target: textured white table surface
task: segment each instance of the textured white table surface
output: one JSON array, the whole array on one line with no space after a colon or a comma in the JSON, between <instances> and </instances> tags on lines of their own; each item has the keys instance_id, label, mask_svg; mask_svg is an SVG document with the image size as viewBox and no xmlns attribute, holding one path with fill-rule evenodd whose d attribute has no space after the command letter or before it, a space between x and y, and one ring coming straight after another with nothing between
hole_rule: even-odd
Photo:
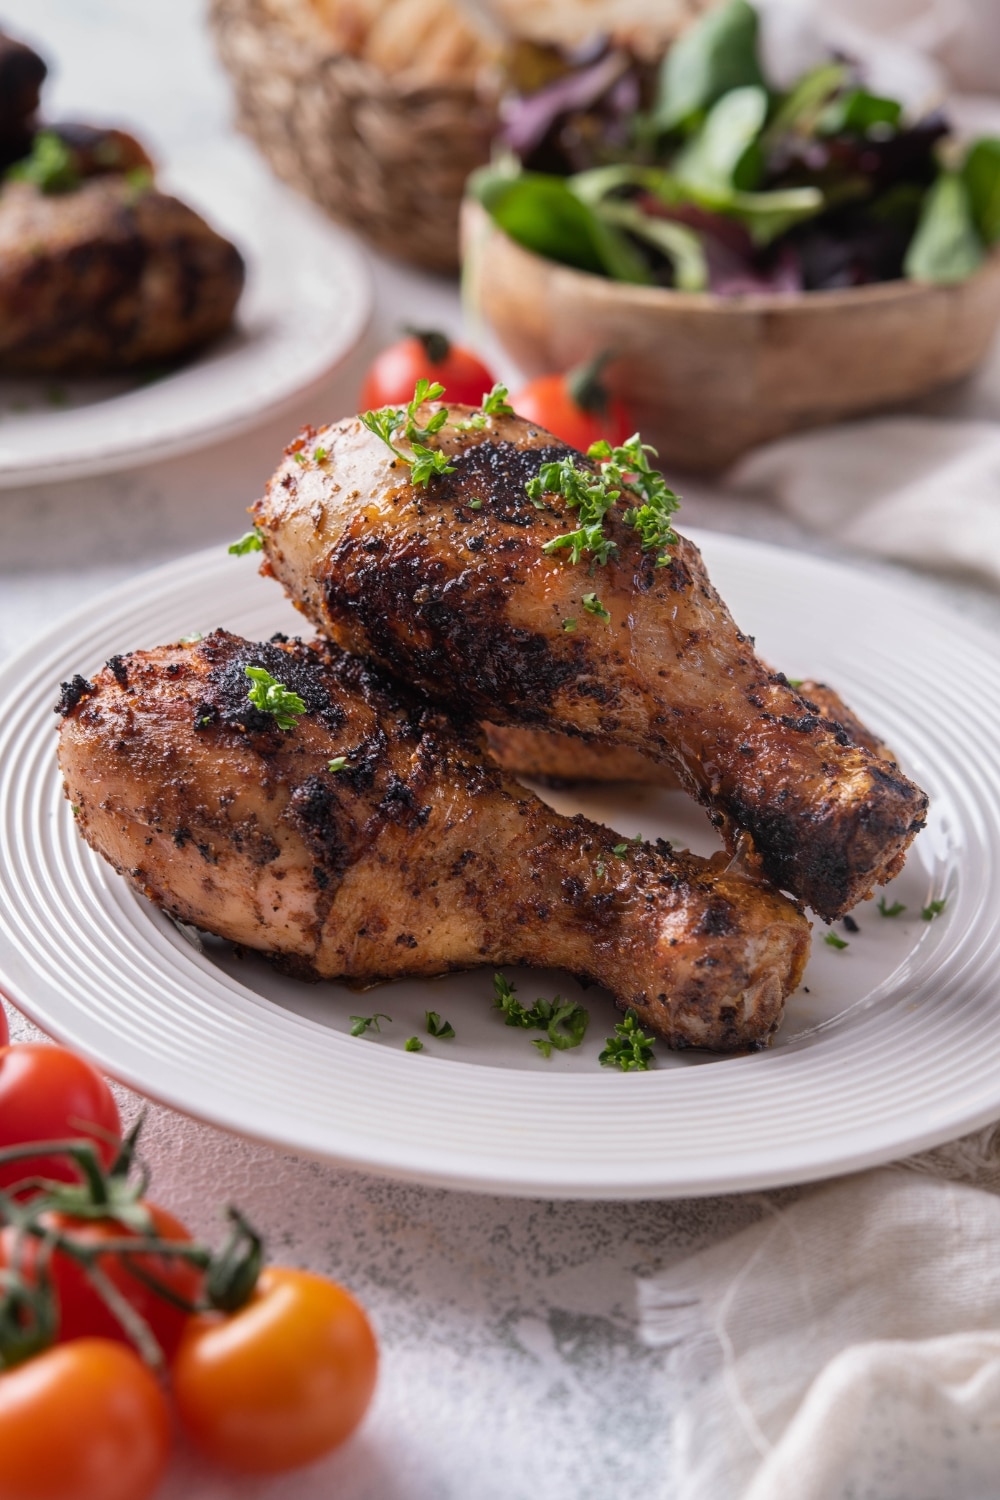
<instances>
[{"instance_id":1,"label":"textured white table surface","mask_svg":"<svg viewBox=\"0 0 1000 1500\"><path fill-rule=\"evenodd\" d=\"M315 1469L266 1483L233 1480L182 1454L163 1492L171 1500L252 1496L376 1500L664 1500L671 1389L663 1354L642 1348L635 1333L632 1280L756 1218L757 1198L607 1205L535 1202L424 1190L284 1156L153 1107L145 1140L157 1196L203 1234L217 1235L216 1204L237 1201L265 1232L274 1258L311 1267L343 1279L369 1307L383 1346L382 1377L373 1410L358 1436L340 1453ZM333 418L354 409L359 376L371 354L407 320L459 330L460 314L456 286L377 261L376 314L367 340L328 387L287 418L265 422L251 435L169 462L81 482L0 493L0 657L18 649L59 616L118 580L187 551L233 536L298 420ZM162 161L230 130L228 89L212 57L198 0L6 0L4 23L37 43L53 65L47 104L52 113L132 123ZM688 521L809 545L794 525L772 512L686 486ZM950 586L954 602L996 618L990 599ZM31 1033L13 1016L15 1037ZM127 1114L139 1101L122 1094Z\"/></svg>"}]
</instances>

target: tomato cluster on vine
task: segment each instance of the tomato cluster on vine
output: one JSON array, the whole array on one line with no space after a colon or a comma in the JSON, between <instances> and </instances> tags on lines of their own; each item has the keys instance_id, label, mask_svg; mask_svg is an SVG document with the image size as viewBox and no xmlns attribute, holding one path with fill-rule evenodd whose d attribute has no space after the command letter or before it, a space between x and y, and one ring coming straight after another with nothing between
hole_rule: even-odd
<instances>
[{"instance_id":1,"label":"tomato cluster on vine","mask_svg":"<svg viewBox=\"0 0 1000 1500\"><path fill-rule=\"evenodd\" d=\"M148 1500L169 1463L173 1411L189 1438L212 1460L245 1473L272 1473L315 1461L342 1443L359 1424L375 1390L377 1343L365 1312L349 1292L331 1280L302 1270L265 1265L261 1238L238 1210L229 1209L230 1237L219 1252L194 1239L182 1222L146 1196L149 1178L137 1155L141 1122L124 1136L114 1096L94 1068L65 1049L47 1045L11 1045L0 1006L0 1443L2 1500Z\"/></svg>"}]
</instances>

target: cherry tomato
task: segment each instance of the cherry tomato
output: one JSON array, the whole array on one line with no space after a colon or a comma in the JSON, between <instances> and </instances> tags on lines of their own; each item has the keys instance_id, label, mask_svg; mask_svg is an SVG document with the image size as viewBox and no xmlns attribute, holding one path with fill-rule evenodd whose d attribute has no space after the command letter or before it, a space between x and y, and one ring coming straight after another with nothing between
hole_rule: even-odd
<instances>
[{"instance_id":1,"label":"cherry tomato","mask_svg":"<svg viewBox=\"0 0 1000 1500\"><path fill-rule=\"evenodd\" d=\"M340 1285L309 1272L271 1267L263 1271L249 1303L230 1316L203 1315L189 1322L172 1370L174 1396L181 1420L194 1441L214 1460L243 1472L272 1473L312 1462L341 1444L359 1424L370 1402L376 1379L377 1347L369 1321L359 1303Z\"/></svg>"},{"instance_id":2,"label":"cherry tomato","mask_svg":"<svg viewBox=\"0 0 1000 1500\"><path fill-rule=\"evenodd\" d=\"M602 359L565 373L541 376L531 381L510 400L517 415L537 424L584 454L595 441L603 439L615 446L622 444L636 432L636 424L624 403L608 394L599 378Z\"/></svg>"},{"instance_id":3,"label":"cherry tomato","mask_svg":"<svg viewBox=\"0 0 1000 1500\"><path fill-rule=\"evenodd\" d=\"M3 1500L144 1500L154 1492L166 1467L169 1449L170 1421L166 1400L155 1378L134 1353L117 1344L94 1338L49 1350L0 1375L0 1495Z\"/></svg>"},{"instance_id":4,"label":"cherry tomato","mask_svg":"<svg viewBox=\"0 0 1000 1500\"><path fill-rule=\"evenodd\" d=\"M494 383L494 377L486 366L470 351L452 343L446 336L435 331L414 333L383 350L371 365L363 383L359 398L360 409L364 411L388 405L396 406L411 401L417 379L424 378L439 382L444 388L447 401L478 405Z\"/></svg>"},{"instance_id":5,"label":"cherry tomato","mask_svg":"<svg viewBox=\"0 0 1000 1500\"><path fill-rule=\"evenodd\" d=\"M0 1149L36 1141L49 1141L91 1135L106 1166L114 1160L121 1131L118 1109L106 1083L87 1062L62 1047L29 1043L0 1048ZM40 1175L63 1181L78 1181L79 1173L67 1158L39 1155L0 1165L0 1188L6 1188L24 1177Z\"/></svg>"},{"instance_id":6,"label":"cherry tomato","mask_svg":"<svg viewBox=\"0 0 1000 1500\"><path fill-rule=\"evenodd\" d=\"M188 1303L195 1301L201 1291L202 1272L188 1260L152 1254L135 1255L131 1261L117 1253L100 1256L96 1264L148 1324L168 1361L173 1357L190 1315L158 1294L132 1271L135 1266L143 1276L151 1277ZM59 1306L59 1343L94 1337L129 1343L129 1336L92 1285L80 1264L63 1252L55 1252L49 1268ZM105 1241L134 1238L134 1233L112 1219L80 1220L54 1211L40 1215L41 1225L72 1233L75 1240L86 1246L99 1246ZM152 1203L147 1203L153 1222L151 1233L162 1239L189 1243L191 1237L185 1226L169 1212ZM9 1226L0 1232L0 1268L11 1263L16 1232ZM29 1237L23 1243L21 1265L23 1273L31 1279L39 1242Z\"/></svg>"}]
</instances>

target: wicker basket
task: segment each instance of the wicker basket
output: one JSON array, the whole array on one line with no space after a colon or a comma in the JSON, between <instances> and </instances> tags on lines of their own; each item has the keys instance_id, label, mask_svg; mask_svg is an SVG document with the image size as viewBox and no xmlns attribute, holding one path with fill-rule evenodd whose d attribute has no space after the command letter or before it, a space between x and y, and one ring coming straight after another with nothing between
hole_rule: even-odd
<instances>
[{"instance_id":1,"label":"wicker basket","mask_svg":"<svg viewBox=\"0 0 1000 1500\"><path fill-rule=\"evenodd\" d=\"M256 143L279 176L311 197L335 218L357 229L383 251L435 271L453 271L458 266L458 215L467 174L488 159L491 139L497 125L496 101L467 86L407 87L383 76L368 64L341 53L318 29L297 31L277 19L264 0L211 0L210 20L220 55L235 84L239 125Z\"/></svg>"}]
</instances>

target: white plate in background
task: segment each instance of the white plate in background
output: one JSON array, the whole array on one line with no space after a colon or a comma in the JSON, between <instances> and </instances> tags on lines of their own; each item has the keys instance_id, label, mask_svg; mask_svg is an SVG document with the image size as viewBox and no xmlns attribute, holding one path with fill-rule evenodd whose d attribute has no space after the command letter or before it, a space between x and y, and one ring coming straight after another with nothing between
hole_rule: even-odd
<instances>
[{"instance_id":1,"label":"white plate in background","mask_svg":"<svg viewBox=\"0 0 1000 1500\"><path fill-rule=\"evenodd\" d=\"M143 384L129 375L78 381L52 377L0 377L0 488L83 477L170 457L234 436L290 405L329 376L361 340L372 309L371 277L365 257L351 236L324 217L318 209L275 180L247 146L238 142L219 142L157 174L159 186L186 201L239 247L247 265L247 280L231 331L170 374Z\"/></svg>"},{"instance_id":2,"label":"white plate in background","mask_svg":"<svg viewBox=\"0 0 1000 1500\"><path fill-rule=\"evenodd\" d=\"M661 1051L650 1073L621 1075L596 1063L616 1015L604 991L582 992L563 975L508 971L528 1003L540 994L579 995L592 1014L585 1045L546 1060L492 1008L488 970L355 992L340 984L301 985L213 940L200 951L88 850L77 834L56 773L53 705L59 680L96 669L108 656L223 624L252 638L303 625L275 586L257 577L254 559L204 552L138 578L63 623L0 673L5 712L0 729L0 984L32 1019L124 1081L175 1108L276 1145L399 1177L498 1192L594 1198L697 1195L817 1178L883 1161L940 1142L1000 1115L1000 706L994 691L996 641L911 588L806 555L718 535L700 537L714 581L765 657L791 674L830 681L890 744L932 798L930 821L886 898L906 903L904 916L886 921L871 902L854 913L861 928L841 951L827 946L817 922L808 973L769 1052L726 1058ZM662 835L707 851L714 841L704 817L682 794L628 787L545 793L560 809L597 815L627 834ZM350 1037L350 1015L379 1011L393 1017L378 1036ZM435 1041L423 1031L428 1008L454 1023L455 1041ZM921 921L921 907L943 895L947 910L935 921ZM420 1034L425 1051L406 1054L403 1041Z\"/></svg>"}]
</instances>

